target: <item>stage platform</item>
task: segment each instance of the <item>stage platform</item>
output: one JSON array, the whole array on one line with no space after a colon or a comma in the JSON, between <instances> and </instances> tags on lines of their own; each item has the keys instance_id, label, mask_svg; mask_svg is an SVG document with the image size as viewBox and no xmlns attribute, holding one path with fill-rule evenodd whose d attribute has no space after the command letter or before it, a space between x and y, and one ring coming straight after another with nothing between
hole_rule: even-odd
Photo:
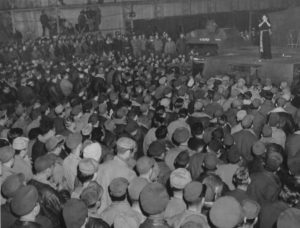
<instances>
[{"instance_id":1,"label":"stage platform","mask_svg":"<svg viewBox=\"0 0 300 228\"><path fill-rule=\"evenodd\" d=\"M221 53L217 56L209 57L202 60L204 64L203 72L203 76L207 78L215 75L227 73L239 73L243 75L259 76L262 80L268 77L272 79L276 83L286 80L290 84L293 82L294 78L300 76L300 49L293 49L277 47L273 48L272 53L274 57L270 60L259 60L258 49L257 47L250 47L246 47L235 49L223 49Z\"/></svg>"}]
</instances>

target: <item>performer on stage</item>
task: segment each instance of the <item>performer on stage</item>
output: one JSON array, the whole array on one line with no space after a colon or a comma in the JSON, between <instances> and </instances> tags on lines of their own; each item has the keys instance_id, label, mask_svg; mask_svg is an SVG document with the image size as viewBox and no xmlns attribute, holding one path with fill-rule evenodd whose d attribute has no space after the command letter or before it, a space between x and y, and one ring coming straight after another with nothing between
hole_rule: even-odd
<instances>
[{"instance_id":1,"label":"performer on stage","mask_svg":"<svg viewBox=\"0 0 300 228\"><path fill-rule=\"evenodd\" d=\"M261 59L270 59L272 58L271 47L271 36L270 38L271 32L271 24L267 16L263 14L261 23L259 24L260 38L260 55Z\"/></svg>"}]
</instances>

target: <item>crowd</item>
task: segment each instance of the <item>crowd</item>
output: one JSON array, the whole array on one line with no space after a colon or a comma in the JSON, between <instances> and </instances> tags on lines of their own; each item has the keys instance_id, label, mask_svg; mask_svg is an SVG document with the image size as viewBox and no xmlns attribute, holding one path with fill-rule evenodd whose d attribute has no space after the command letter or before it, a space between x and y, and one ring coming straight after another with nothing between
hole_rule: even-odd
<instances>
[{"instance_id":1,"label":"crowd","mask_svg":"<svg viewBox=\"0 0 300 228\"><path fill-rule=\"evenodd\" d=\"M182 228L192 227L203 228L274 228L300 228L300 111L300 91L290 86L284 81L277 85L269 79L243 78L238 75L219 75L205 79L200 73L192 76L190 68L191 59L186 55L185 40L183 34L175 43L166 33L162 37L157 34L147 38L142 35L129 37L118 34L104 38L98 33L75 36L64 36L2 45L0 52L1 95L0 99L1 223L1 227L94 228L98 227L131 228L169 227Z\"/></svg>"}]
</instances>

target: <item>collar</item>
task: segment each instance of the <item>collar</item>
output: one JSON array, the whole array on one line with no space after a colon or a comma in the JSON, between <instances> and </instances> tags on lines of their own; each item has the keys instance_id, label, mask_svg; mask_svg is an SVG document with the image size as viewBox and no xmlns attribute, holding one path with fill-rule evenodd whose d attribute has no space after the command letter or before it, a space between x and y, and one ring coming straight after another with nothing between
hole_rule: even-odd
<instances>
[{"instance_id":1,"label":"collar","mask_svg":"<svg viewBox=\"0 0 300 228\"><path fill-rule=\"evenodd\" d=\"M243 129L250 132L254 135L256 135L253 129L251 128L247 129Z\"/></svg>"},{"instance_id":2,"label":"collar","mask_svg":"<svg viewBox=\"0 0 300 228\"><path fill-rule=\"evenodd\" d=\"M111 206L118 207L123 207L128 208L126 207L130 208L131 208L131 207L128 202L129 201L125 200L123 201L119 202L121 201L113 202L112 201Z\"/></svg>"},{"instance_id":3,"label":"collar","mask_svg":"<svg viewBox=\"0 0 300 228\"><path fill-rule=\"evenodd\" d=\"M11 174L15 174L15 172L13 168L6 165L6 163L4 164L2 164L0 168L1 170L2 168L2 174L1 172L2 176L4 172L10 172Z\"/></svg>"},{"instance_id":4,"label":"collar","mask_svg":"<svg viewBox=\"0 0 300 228\"><path fill-rule=\"evenodd\" d=\"M49 181L44 179L43 176L37 175L36 175L32 178L35 180L41 183L46 184L55 189L56 189L56 186L52 183Z\"/></svg>"},{"instance_id":5,"label":"collar","mask_svg":"<svg viewBox=\"0 0 300 228\"><path fill-rule=\"evenodd\" d=\"M115 157L114 155L114 159L112 160L114 160L125 166L128 166L127 162L123 159L120 157L116 155Z\"/></svg>"},{"instance_id":6,"label":"collar","mask_svg":"<svg viewBox=\"0 0 300 228\"><path fill-rule=\"evenodd\" d=\"M68 157L72 158L79 161L82 159L75 153L71 152L67 157Z\"/></svg>"},{"instance_id":7,"label":"collar","mask_svg":"<svg viewBox=\"0 0 300 228\"><path fill-rule=\"evenodd\" d=\"M97 211L90 211L89 209L88 213L88 217L91 218L99 218L99 213L98 215Z\"/></svg>"},{"instance_id":8,"label":"collar","mask_svg":"<svg viewBox=\"0 0 300 228\"><path fill-rule=\"evenodd\" d=\"M147 218L150 220L151 220L154 226L163 225L165 224L164 218L163 218L162 214L158 214L160 215L151 215Z\"/></svg>"},{"instance_id":9,"label":"collar","mask_svg":"<svg viewBox=\"0 0 300 228\"><path fill-rule=\"evenodd\" d=\"M41 135L38 135L38 140L43 143L45 144L46 142L49 138Z\"/></svg>"}]
</instances>

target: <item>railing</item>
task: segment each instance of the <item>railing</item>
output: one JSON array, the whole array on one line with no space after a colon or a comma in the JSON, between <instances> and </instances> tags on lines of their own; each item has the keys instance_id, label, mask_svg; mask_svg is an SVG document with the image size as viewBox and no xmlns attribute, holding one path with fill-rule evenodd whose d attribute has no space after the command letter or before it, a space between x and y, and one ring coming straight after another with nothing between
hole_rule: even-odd
<instances>
[{"instance_id":1,"label":"railing","mask_svg":"<svg viewBox=\"0 0 300 228\"><path fill-rule=\"evenodd\" d=\"M124 4L137 3L135 4L141 3L141 4L145 3L149 3L154 2L152 3L175 2L188 2L194 0L0 0L0 10L17 9L31 9L38 8L59 6L64 7L73 7L92 4ZM198 2L203 2L209 6L213 6L217 8L222 5L230 5L231 10L239 10L239 8L245 8L245 6L250 10L258 7L264 9L276 7L277 8L285 8L289 6L290 2L286 0L198 0Z\"/></svg>"}]
</instances>

